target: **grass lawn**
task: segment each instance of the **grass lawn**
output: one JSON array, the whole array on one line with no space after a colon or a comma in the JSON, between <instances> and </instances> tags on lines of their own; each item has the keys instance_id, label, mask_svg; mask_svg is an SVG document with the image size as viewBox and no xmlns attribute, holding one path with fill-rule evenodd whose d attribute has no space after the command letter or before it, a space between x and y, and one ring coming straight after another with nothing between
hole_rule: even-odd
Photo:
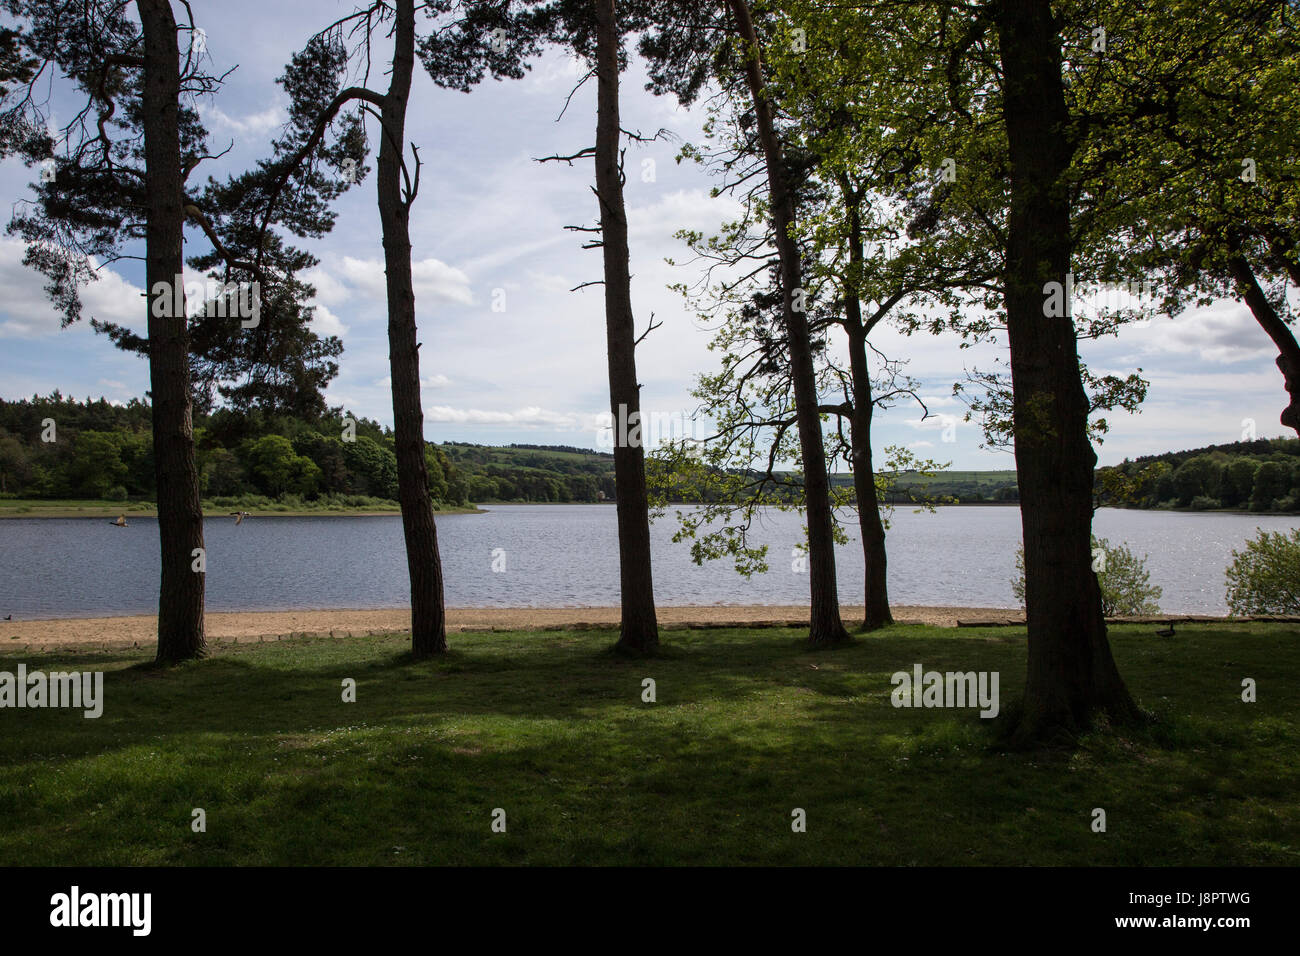
<instances>
[{"instance_id":1,"label":"grass lawn","mask_svg":"<svg viewBox=\"0 0 1300 956\"><path fill-rule=\"evenodd\" d=\"M992 749L993 728L974 711L895 709L890 702L892 672L912 669L1000 671L1003 711L1022 688L1025 650L1022 628L954 630L899 625L837 651L809 653L794 630L667 630L664 657L641 663L610 656L611 631L452 635L453 652L443 660L411 665L403 636L216 646L210 659L163 672L142 666L150 652L0 653L0 668L105 670L105 712L97 721L68 711L0 709L0 864L116 864L1281 864L1300 864L1300 627L1292 625L1182 626L1173 641L1154 637L1152 625L1112 628L1113 649L1132 692L1158 719L1139 732L1092 736L1071 754L1014 754ZM1258 703L1240 701L1243 677L1258 681ZM341 681L357 680L357 703L341 702ZM207 833L191 832L191 810L206 810ZM493 808L506 810L507 833L490 831ZM644 677L656 679L657 703L641 702ZM1092 833L1092 810L1106 810L1107 833ZM807 813L807 833L791 832L793 808Z\"/></svg>"}]
</instances>

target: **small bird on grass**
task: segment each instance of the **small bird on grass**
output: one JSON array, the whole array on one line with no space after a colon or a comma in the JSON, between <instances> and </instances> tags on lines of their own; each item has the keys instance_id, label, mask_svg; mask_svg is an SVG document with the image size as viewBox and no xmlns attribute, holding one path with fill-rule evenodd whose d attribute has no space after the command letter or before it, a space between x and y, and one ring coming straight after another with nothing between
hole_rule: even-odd
<instances>
[{"instance_id":1,"label":"small bird on grass","mask_svg":"<svg viewBox=\"0 0 1300 956\"><path fill-rule=\"evenodd\" d=\"M1175 636L1174 622L1167 622L1167 627L1156 631L1157 636L1168 638L1171 638Z\"/></svg>"},{"instance_id":2,"label":"small bird on grass","mask_svg":"<svg viewBox=\"0 0 1300 956\"><path fill-rule=\"evenodd\" d=\"M124 515L119 515L115 521L110 522L111 525L118 527L126 527L127 523L126 519Z\"/></svg>"},{"instance_id":3,"label":"small bird on grass","mask_svg":"<svg viewBox=\"0 0 1300 956\"><path fill-rule=\"evenodd\" d=\"M3 619L6 621L11 621L14 615L10 614Z\"/></svg>"},{"instance_id":4,"label":"small bird on grass","mask_svg":"<svg viewBox=\"0 0 1300 956\"><path fill-rule=\"evenodd\" d=\"M241 524L244 518L250 516L250 512L234 512L230 513L231 516L236 517L235 525Z\"/></svg>"}]
</instances>

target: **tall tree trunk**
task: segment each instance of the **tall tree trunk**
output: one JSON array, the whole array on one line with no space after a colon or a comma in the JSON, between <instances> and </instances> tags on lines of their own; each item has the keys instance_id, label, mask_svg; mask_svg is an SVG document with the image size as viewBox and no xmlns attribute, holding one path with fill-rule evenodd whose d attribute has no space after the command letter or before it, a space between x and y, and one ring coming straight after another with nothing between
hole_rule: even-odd
<instances>
[{"instance_id":1,"label":"tall tree trunk","mask_svg":"<svg viewBox=\"0 0 1300 956\"><path fill-rule=\"evenodd\" d=\"M1119 722L1137 717L1137 711L1112 659L1091 552L1092 489L1096 457L1087 436L1088 401L1080 377L1074 325L1067 308L1061 317L1045 316L1044 284L1054 281L1064 285L1071 266L1070 209L1064 174L1070 165L1073 149L1061 74L1061 47L1049 0L998 0L998 30L1004 81L1004 112L1011 165L1011 189L1004 284L1013 385L1013 424L1025 554L1028 637L1028 671L1023 714L1011 738L1024 745L1072 735L1088 727L1098 711Z\"/></svg>"},{"instance_id":2,"label":"tall tree trunk","mask_svg":"<svg viewBox=\"0 0 1300 956\"><path fill-rule=\"evenodd\" d=\"M795 220L794 202L786 180L781 146L774 127L771 107L767 100L758 40L746 0L727 0L739 35L746 48L746 77L755 111L758 133L765 160L772 219L780 266L783 297L783 318L789 355L803 468L808 534L811 609L809 642L815 646L833 645L850 640L840 617L835 564L833 523L811 339L806 314L795 300L802 291L801 263L797 244L791 233Z\"/></svg>"},{"instance_id":3,"label":"tall tree trunk","mask_svg":"<svg viewBox=\"0 0 1300 956\"><path fill-rule=\"evenodd\" d=\"M204 546L203 523L192 423L188 330L183 305L183 289L173 289L183 271L183 177L180 154L179 119L180 80L176 22L169 0L137 0L143 35L144 77L142 95L147 206L146 269L152 419L161 557L157 662L170 663L201 657L205 652L204 615L205 572L193 570Z\"/></svg>"},{"instance_id":4,"label":"tall tree trunk","mask_svg":"<svg viewBox=\"0 0 1300 956\"><path fill-rule=\"evenodd\" d=\"M851 380L853 384L853 401L850 436L853 476L864 562L865 589L863 630L873 630L893 623L887 588L887 559L884 524L881 518L872 457L871 430L874 407L866 351L866 333L850 328L848 333Z\"/></svg>"},{"instance_id":5,"label":"tall tree trunk","mask_svg":"<svg viewBox=\"0 0 1300 956\"><path fill-rule=\"evenodd\" d=\"M874 406L866 346L868 331L863 321L858 285L861 281L864 255L860 211L862 192L853 190L846 179L841 179L841 189L849 216L848 252L851 288L846 289L845 307L853 401L850 438L854 485L864 562L864 630L873 630L893 623L888 596L885 533L875 480L871 440L871 429Z\"/></svg>"},{"instance_id":6,"label":"tall tree trunk","mask_svg":"<svg viewBox=\"0 0 1300 956\"><path fill-rule=\"evenodd\" d=\"M418 659L446 652L446 634L443 579L427 473L415 308L412 277L409 207L402 193L402 160L405 121L414 64L414 0L398 0L394 34L394 52L390 86L383 103L381 141L377 166L377 189L385 258L393 408L399 496L411 589L412 627L412 654Z\"/></svg>"},{"instance_id":7,"label":"tall tree trunk","mask_svg":"<svg viewBox=\"0 0 1300 956\"><path fill-rule=\"evenodd\" d=\"M1252 268L1242 255L1234 255L1229 260L1228 265L1234 280L1240 288L1242 296L1259 324L1273 340L1279 351L1276 363L1283 375L1285 387L1290 397L1289 403L1280 416L1280 423L1300 433L1300 347L1292 331L1281 318L1270 303L1259 284Z\"/></svg>"},{"instance_id":8,"label":"tall tree trunk","mask_svg":"<svg viewBox=\"0 0 1300 956\"><path fill-rule=\"evenodd\" d=\"M643 447L644 423L640 421L639 385L635 359L636 339L631 299L627 225L620 158L619 77L620 39L614 0L596 0L598 105L595 166L603 257L609 390L615 437L614 460L620 565L621 623L617 649L641 656L654 653L659 643L653 588L647 490Z\"/></svg>"}]
</instances>

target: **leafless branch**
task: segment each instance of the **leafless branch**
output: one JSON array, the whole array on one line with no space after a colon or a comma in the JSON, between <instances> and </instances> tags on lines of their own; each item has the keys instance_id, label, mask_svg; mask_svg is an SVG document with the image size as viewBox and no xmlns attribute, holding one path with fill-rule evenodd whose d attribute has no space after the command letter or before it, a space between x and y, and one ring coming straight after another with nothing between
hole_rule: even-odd
<instances>
[{"instance_id":1,"label":"leafless branch","mask_svg":"<svg viewBox=\"0 0 1300 956\"><path fill-rule=\"evenodd\" d=\"M649 323L645 331L638 337L634 340L634 347L638 345L654 330L662 326L662 321L656 323L654 320L654 314L652 311L650 318Z\"/></svg>"}]
</instances>

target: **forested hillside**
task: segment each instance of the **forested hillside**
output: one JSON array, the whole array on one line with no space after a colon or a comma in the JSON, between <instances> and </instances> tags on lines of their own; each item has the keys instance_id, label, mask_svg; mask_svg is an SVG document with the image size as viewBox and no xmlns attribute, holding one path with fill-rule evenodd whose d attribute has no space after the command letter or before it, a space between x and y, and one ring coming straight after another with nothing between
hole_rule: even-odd
<instances>
[{"instance_id":1,"label":"forested hillside","mask_svg":"<svg viewBox=\"0 0 1300 956\"><path fill-rule=\"evenodd\" d=\"M195 414L194 427L202 495L210 499L239 499L252 494L275 500L353 498L356 505L397 498L396 462L391 431L370 420L358 419L349 424L338 410L311 420L272 415L254 409L242 413L220 408L211 415ZM16 402L0 401L0 494L17 497L54 498L151 499L156 491L149 405L137 399L120 406L101 400L80 402L57 393ZM441 505L458 505L468 500L465 481L443 451L431 444L425 449L432 497Z\"/></svg>"},{"instance_id":2,"label":"forested hillside","mask_svg":"<svg viewBox=\"0 0 1300 956\"><path fill-rule=\"evenodd\" d=\"M250 411L221 410L195 416L195 434L203 497L233 503L256 496L279 502L320 502L359 506L394 503L398 492L392 431L369 419L350 420L338 409L310 420ZM0 403L0 495L17 498L151 500L155 491L149 403L136 399L117 405L104 399L79 401L55 392L48 396ZM1124 507L1200 510L1225 509L1281 512L1300 511L1300 439L1274 438L1145 456L1097 471L1098 500L1103 504ZM520 444L492 446L447 442L425 446L431 492L439 507L498 502L597 502L615 499L613 457L608 453L574 447ZM882 499L893 505L925 499L958 503L1017 502L1015 471L944 471L928 474L906 471L882 477ZM831 480L842 491L852 485L852 475L840 473Z\"/></svg>"},{"instance_id":3,"label":"forested hillside","mask_svg":"<svg viewBox=\"0 0 1300 956\"><path fill-rule=\"evenodd\" d=\"M209 500L236 502L256 495L282 502L334 501L361 506L397 499L397 470L392 431L367 418L349 421L339 409L309 420L251 410L220 409L209 415L196 413L194 423L202 495ZM79 401L56 392L48 396L0 403L0 495L27 498L133 500L152 500L155 479L149 403L139 400L117 405L104 399ZM432 498L441 506L459 506L471 501L594 502L614 498L612 455L572 448L536 446L492 447L428 443L426 457Z\"/></svg>"},{"instance_id":4,"label":"forested hillside","mask_svg":"<svg viewBox=\"0 0 1300 956\"><path fill-rule=\"evenodd\" d=\"M1123 507L1199 510L1229 509L1262 512L1300 512L1300 438L1271 438L1202 447L1198 449L1141 457L1098 471L1099 495L1103 503Z\"/></svg>"}]
</instances>

